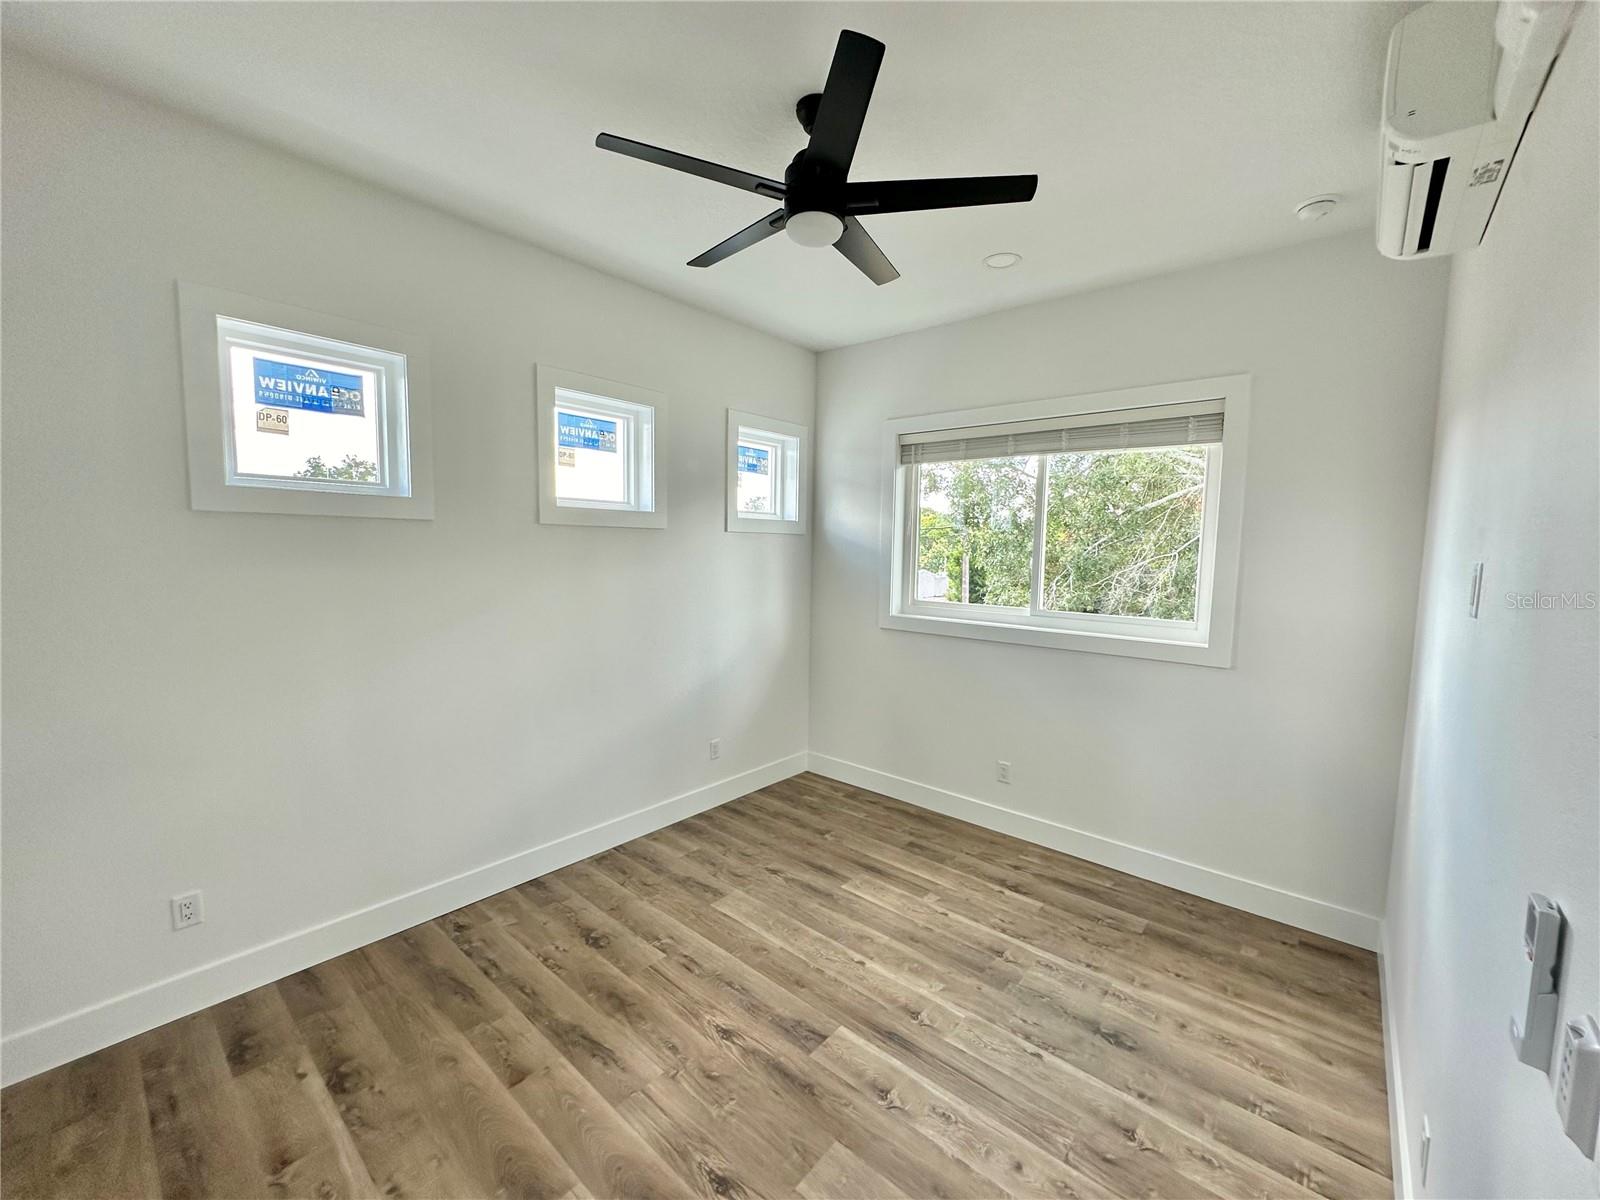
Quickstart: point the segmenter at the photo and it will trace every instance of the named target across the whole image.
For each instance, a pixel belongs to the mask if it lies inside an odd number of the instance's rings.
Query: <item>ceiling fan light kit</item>
[[[819,248],[831,245],[878,286],[890,282],[900,275],[857,219],[862,215],[1030,201],[1037,188],[1037,175],[926,179],[851,183],[848,176],[885,49],[881,42],[847,29],[841,32],[823,92],[804,95],[796,105],[796,117],[811,140],[790,162],[782,182],[602,132],[595,141],[598,147],[782,202],[782,206],[688,262],[689,267],[709,267],[784,229],[798,245]]]
[[[785,231],[793,242],[805,247],[824,247],[836,244],[845,231],[845,225],[842,219],[829,212],[818,210],[811,210],[793,214],[786,220]]]

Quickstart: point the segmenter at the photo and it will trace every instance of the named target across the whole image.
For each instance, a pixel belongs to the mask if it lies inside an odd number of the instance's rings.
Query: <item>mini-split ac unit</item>
[[[1482,240],[1526,124],[1569,27],[1575,6],[1572,0],[1503,0],[1498,4],[1456,0],[1437,0],[1419,7],[1396,25],[1389,42],[1383,104],[1382,163],[1377,231],[1378,250],[1394,259],[1429,257],[1476,246]]]

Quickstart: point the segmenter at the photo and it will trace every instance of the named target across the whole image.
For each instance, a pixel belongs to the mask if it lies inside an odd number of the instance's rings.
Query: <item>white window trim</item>
[[[177,288],[191,506],[194,510],[331,516],[430,519],[434,516],[431,415],[427,342],[424,338],[259,298],[179,281]],[[220,316],[376,351],[368,365],[376,370],[379,358],[404,360],[405,394],[385,397],[386,403],[404,404],[405,446],[392,444],[387,428],[381,432],[393,480],[402,455],[410,495],[385,494],[366,488],[266,480],[235,484],[228,482],[234,450],[231,437],[231,397],[225,392],[232,374],[216,325]]]
[[[540,363],[536,368],[536,436],[539,501],[538,518],[541,524],[600,526],[631,528],[665,528],[667,524],[667,472],[664,452],[667,430],[667,397],[662,393],[637,385],[592,376]],[[576,393],[604,401],[608,399],[651,408],[650,435],[645,439],[636,419],[630,455],[638,461],[640,471],[649,471],[649,508],[620,507],[611,502],[560,502],[556,495],[556,471],[555,414],[557,390]],[[628,484],[631,495],[636,480],[630,469]]]
[[[1250,405],[1250,375],[1237,375],[893,419],[885,422],[882,461],[880,628],[1221,667],[1232,666]],[[898,462],[901,437],[933,431],[1220,400],[1226,413],[1222,443],[1210,447],[1196,623],[1084,614],[1055,614],[985,606],[947,606],[913,600],[908,540],[916,537],[917,497],[910,495],[915,470]],[[1042,570],[1043,521],[1036,521],[1034,571]]]
[[[808,427],[744,411],[728,409],[726,453],[726,531],[734,532],[805,534],[809,502],[808,477],[810,462],[810,443]],[[758,516],[742,513],[737,509],[737,451],[741,428],[777,435],[794,440],[780,445],[784,455],[774,464],[779,473],[778,490],[787,489],[792,480],[796,516],[790,519],[779,514]]]

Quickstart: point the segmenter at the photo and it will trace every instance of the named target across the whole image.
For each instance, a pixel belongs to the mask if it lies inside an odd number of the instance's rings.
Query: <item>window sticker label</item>
[[[360,417],[365,415],[362,380],[359,376],[278,361],[257,356],[254,360],[256,404]]]
[[[764,475],[770,474],[770,451],[739,444],[738,449],[738,472]]]
[[[617,422],[558,411],[558,448],[586,449],[612,453],[617,452]]]
[[[256,411],[256,430],[260,432],[287,435],[290,431],[289,426],[290,411],[280,408],[258,407]]]

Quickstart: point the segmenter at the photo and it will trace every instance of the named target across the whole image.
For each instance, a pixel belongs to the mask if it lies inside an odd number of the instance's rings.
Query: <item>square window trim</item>
[[[573,525],[632,528],[665,528],[667,524],[667,468],[663,452],[667,430],[667,395],[651,389],[540,363],[535,370],[538,519],[541,524]],[[649,409],[649,416],[644,429],[637,415],[632,417],[633,446],[630,453],[628,492],[635,500],[626,507],[603,501],[561,501],[557,498],[555,413],[558,392],[570,394],[572,407],[581,408],[590,400],[604,412],[605,404]],[[649,508],[636,506],[647,501]]]
[[[433,519],[432,435],[427,342],[420,337],[253,296],[179,281],[177,285],[183,395],[186,423],[191,508],[198,511],[247,512],[293,515]],[[232,373],[228,347],[249,331],[227,332],[218,318],[259,328],[262,340],[295,355],[357,362],[383,379],[384,420],[379,428],[389,488],[236,475],[232,434]],[[315,348],[318,341],[337,343],[323,351]]]
[[[809,502],[810,434],[806,426],[740,410],[728,409],[726,456],[726,531],[731,532],[801,534],[806,533]],[[758,516],[740,512],[738,508],[738,448],[742,434],[780,446],[784,452],[779,469],[785,510],[793,503],[793,517],[778,514]]]

